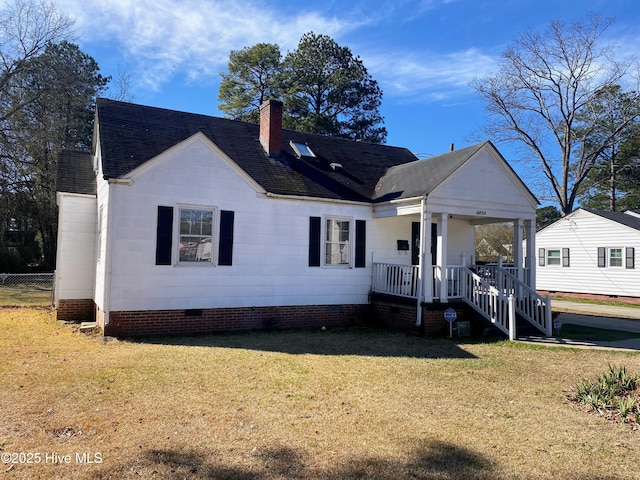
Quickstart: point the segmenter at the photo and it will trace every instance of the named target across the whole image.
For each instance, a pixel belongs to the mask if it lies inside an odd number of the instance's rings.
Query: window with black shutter
[[[562,248],[562,266],[565,267],[570,267],[570,249],[568,248]]]
[[[538,265],[541,266],[545,266],[546,254],[545,249],[543,248],[539,248],[538,251]]]
[[[364,268],[366,265],[366,221],[362,220],[356,220],[355,239],[356,244],[355,259],[355,268]]]
[[[234,212],[222,210],[220,213],[220,229],[219,236],[220,234],[219,248],[218,265],[228,266],[232,265],[233,255],[234,227]]]
[[[158,206],[157,215],[156,249],[156,265],[171,265],[172,253],[173,214],[173,207],[165,206]]]
[[[308,265],[314,267],[319,267],[321,260],[321,217],[310,217],[309,228],[309,246]]]
[[[635,267],[635,248],[633,247],[626,247],[625,252],[625,265],[627,269],[634,269]]]
[[[605,268],[606,266],[606,247],[598,247],[597,250],[597,266],[600,268]]]

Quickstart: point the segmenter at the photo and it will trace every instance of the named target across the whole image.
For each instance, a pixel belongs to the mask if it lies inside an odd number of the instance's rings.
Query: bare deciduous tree
[[[490,117],[485,133],[498,142],[515,142],[525,147],[527,158],[540,160],[542,171],[563,215],[572,212],[580,187],[604,150],[632,118],[628,118],[611,131],[611,135],[593,141],[592,137],[597,125],[597,119],[584,116],[579,118],[577,114],[591,104],[598,92],[622,83],[631,70],[632,61],[628,59],[618,61],[614,56],[614,47],[610,44],[601,45],[603,34],[613,21],[591,13],[584,21],[567,24],[558,20],[552,21],[543,33],[528,31],[517,38],[503,54],[496,73],[473,82],[472,85],[484,102]]]
[[[72,30],[73,22],[68,16],[59,12],[53,3],[45,0],[15,0],[0,9],[0,122],[3,122],[43,93],[44,88],[39,91],[26,93],[20,89],[20,85],[16,85],[14,79],[21,75],[31,60],[42,54],[48,44],[68,40],[72,37]]]

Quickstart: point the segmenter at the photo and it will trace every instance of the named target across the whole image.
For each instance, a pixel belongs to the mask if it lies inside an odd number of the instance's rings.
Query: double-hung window
[[[623,267],[623,248],[608,248],[609,267]]]
[[[336,265],[349,266],[351,262],[351,223],[349,219],[339,218],[326,218],[325,227],[325,265]]]
[[[179,263],[212,263],[213,259],[213,230],[215,210],[211,208],[179,207]]]
[[[548,249],[547,252],[547,265],[550,266],[560,266],[561,264],[561,253],[559,249]]]
[[[233,265],[234,221],[235,215],[233,211],[222,210],[212,207],[183,205],[178,207],[168,206],[158,206],[158,211],[156,237],[156,265],[220,265],[229,266]],[[174,216],[174,208],[178,214]]]

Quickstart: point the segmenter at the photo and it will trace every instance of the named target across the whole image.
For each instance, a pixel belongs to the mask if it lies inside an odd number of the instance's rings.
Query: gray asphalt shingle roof
[[[103,173],[106,179],[122,177],[170,148],[200,132],[212,141],[234,162],[269,193],[368,202],[381,202],[397,198],[409,198],[429,193],[474,155],[485,144],[483,143],[420,161],[408,149],[282,129],[282,154],[269,158],[259,142],[259,125],[233,120],[103,99],[98,99],[96,107]],[[300,160],[290,145],[290,141],[309,145],[317,158],[304,157]],[[79,163],[62,162],[60,176],[72,178],[65,169],[78,167]],[[332,168],[330,164],[338,164],[342,167]],[[78,178],[76,188],[81,182]]]
[[[379,182],[375,197],[375,201],[386,201],[394,199],[411,198],[431,193],[432,191],[472,157],[485,144],[482,143],[423,160],[391,167]]]
[[[584,209],[591,213],[626,226],[640,231],[640,219],[639,217],[622,212],[617,212],[598,210],[588,209]]]
[[[91,153],[78,151],[63,151],[58,158],[58,166],[56,186],[56,191],[91,195],[96,195],[96,181],[95,174],[93,170],[92,157]]]

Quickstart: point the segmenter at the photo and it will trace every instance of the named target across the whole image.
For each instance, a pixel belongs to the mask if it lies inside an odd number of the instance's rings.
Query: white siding
[[[372,239],[369,242],[373,248],[373,261],[377,263],[389,263],[403,265],[411,265],[411,250],[405,251],[398,251],[397,246],[397,240],[407,240],[411,245],[412,237],[412,222],[419,221],[419,216],[403,216],[380,219],[373,221],[370,230]]]
[[[397,240],[407,240],[411,245],[412,239],[412,222],[417,222],[421,219],[419,215],[406,215],[374,220],[371,230],[371,245],[374,251],[372,260],[377,263],[388,263],[404,265],[410,265],[412,260],[411,251],[397,251]],[[475,245],[474,230],[473,226],[467,221],[459,219],[450,219],[448,223],[448,230],[447,261],[448,265],[461,265],[463,252],[468,265],[474,252]],[[434,225],[438,218],[433,218]],[[431,261],[430,257],[426,260]]]
[[[367,304],[371,274],[371,249],[368,235],[367,268],[308,267],[309,231],[309,217],[331,215],[346,216],[356,220],[366,220],[368,234],[371,230],[371,206],[350,205],[268,198],[247,181],[208,143],[200,139],[192,139],[157,159],[135,175],[133,185],[110,185],[111,203],[110,296],[109,309],[113,311],[132,310],[206,308],[317,304]],[[208,206],[235,212],[233,258],[233,266],[174,265],[155,266],[157,210],[158,205],[176,207],[181,204]],[[177,237],[174,230],[174,261]],[[350,240],[355,243],[355,226]],[[178,215],[177,207],[174,211],[174,222]]]
[[[462,265],[464,255],[466,265],[469,266],[473,255],[475,254],[475,233],[473,225],[466,221],[457,219],[450,219],[448,222],[448,234],[447,261],[448,265]]]
[[[59,215],[56,267],[56,300],[81,299],[93,299],[94,266],[95,262],[96,210],[96,200],[95,196],[58,193]]]
[[[486,148],[479,151],[475,156],[432,192],[428,198],[428,209],[433,212],[444,212],[456,216],[456,215],[502,219],[535,219],[536,202],[532,195],[523,188],[515,174],[506,167],[501,160],[495,157],[490,149]]]
[[[102,219],[98,221],[100,227],[96,241],[96,260],[93,264],[95,271],[95,275],[94,300],[99,309],[104,311],[106,309],[105,300],[106,277],[107,267],[106,269],[107,249],[107,235],[109,208],[109,185],[102,177],[102,172],[99,171],[97,177],[97,206],[96,215],[102,213]],[[102,165],[100,160],[99,165]]]
[[[570,260],[570,267],[554,266],[538,266],[536,288],[542,290],[624,296],[640,296],[640,265],[637,258],[640,253],[640,232],[583,210],[579,210],[537,233],[536,238],[537,255],[540,248],[558,250],[562,252],[562,248],[569,248]],[[623,249],[623,267],[598,267],[598,247],[615,247]],[[635,269],[626,269],[624,263],[625,247],[633,247],[635,251]],[[539,260],[536,256],[536,266]]]

